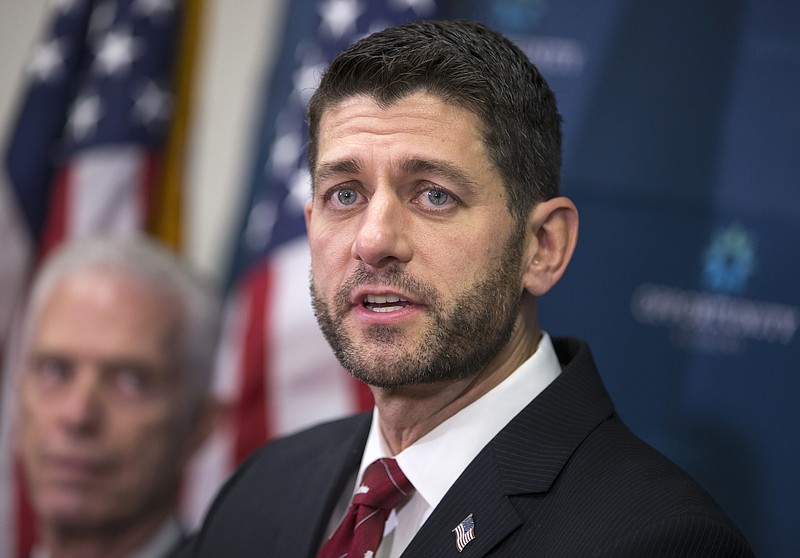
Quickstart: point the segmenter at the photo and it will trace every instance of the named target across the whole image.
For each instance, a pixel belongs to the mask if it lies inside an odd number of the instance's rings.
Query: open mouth
[[[363,306],[373,312],[392,312],[404,309],[412,303],[405,298],[395,294],[366,294],[363,299]]]

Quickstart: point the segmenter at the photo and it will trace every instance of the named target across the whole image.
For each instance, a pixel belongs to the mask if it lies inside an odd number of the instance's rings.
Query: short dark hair
[[[311,98],[308,109],[309,140],[307,153],[309,169],[313,175],[317,157],[319,125],[324,110],[348,98],[362,94],[368,95],[385,107],[415,92],[423,91],[472,111],[482,123],[482,134],[488,157],[505,182],[510,213],[521,223],[535,203],[558,196],[561,164],[561,122],[554,94],[538,70],[518,47],[502,35],[479,23],[457,20],[415,22],[385,29],[360,40],[335,58],[323,75],[319,86]]]

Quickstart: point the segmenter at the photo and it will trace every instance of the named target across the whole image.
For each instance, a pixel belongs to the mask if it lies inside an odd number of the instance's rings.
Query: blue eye
[[[443,191],[439,190],[428,190],[427,195],[428,199],[432,205],[436,206],[440,206],[446,204],[450,198],[449,194]]]
[[[337,199],[339,203],[345,206],[351,205],[356,202],[357,197],[357,193],[353,189],[349,189],[345,188],[340,190],[336,193]]]

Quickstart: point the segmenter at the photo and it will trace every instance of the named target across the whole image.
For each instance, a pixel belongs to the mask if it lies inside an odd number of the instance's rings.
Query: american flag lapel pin
[[[466,518],[461,521],[452,531],[455,535],[455,541],[458,552],[462,552],[466,545],[470,542],[475,539],[475,528],[473,514],[469,514]]]

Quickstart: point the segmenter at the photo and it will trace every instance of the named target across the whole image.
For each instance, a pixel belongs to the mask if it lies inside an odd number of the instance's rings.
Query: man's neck
[[[535,319],[525,319],[524,314],[514,328],[511,338],[501,352],[479,373],[474,377],[436,384],[405,386],[397,388],[371,388],[379,411],[381,432],[393,455],[403,450],[445,421],[487,393],[508,377],[536,350],[541,334]]]
[[[128,557],[154,537],[170,516],[170,512],[166,510],[125,525],[118,529],[77,530],[62,528],[43,528],[42,545],[48,558],[124,558]]]

